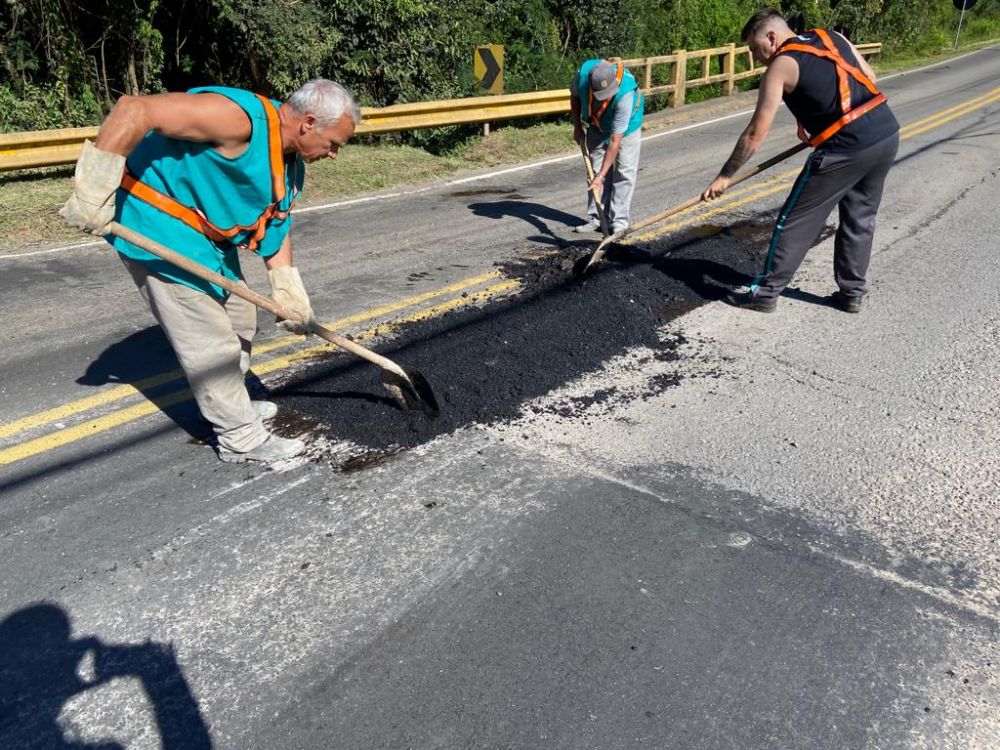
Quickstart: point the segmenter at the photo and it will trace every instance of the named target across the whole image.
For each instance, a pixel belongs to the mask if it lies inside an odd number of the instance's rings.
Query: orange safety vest
[[[273,219],[284,219],[291,210],[291,203],[287,210],[281,210],[280,205],[286,196],[285,165],[280,129],[280,118],[276,107],[265,97],[255,94],[263,105],[267,122],[268,146],[273,202],[267,206],[254,222],[248,225],[236,225],[223,229],[214,224],[200,210],[183,205],[174,199],[139,181],[126,169],[120,186],[128,193],[186,224],[215,242],[226,242],[243,233],[252,233],[240,247],[250,250],[255,250],[264,236],[269,222]]]
[[[865,73],[847,61],[840,52],[828,33],[822,29],[815,29],[810,33],[815,33],[823,44],[824,50],[810,45],[793,43],[784,45],[780,48],[778,54],[795,51],[816,56],[833,62],[836,68],[839,90],[842,116],[820,133],[808,139],[808,143],[815,148],[827,141],[843,128],[878,106],[886,102],[886,98]],[[853,107],[849,81],[849,76],[865,87],[875,97],[857,107]],[[800,138],[806,134],[800,122],[799,127]]]

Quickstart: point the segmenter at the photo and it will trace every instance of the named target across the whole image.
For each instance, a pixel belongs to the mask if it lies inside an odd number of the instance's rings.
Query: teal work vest
[[[578,95],[581,105],[581,120],[590,126],[595,127],[605,135],[605,142],[610,141],[615,107],[622,97],[634,91],[635,95],[632,114],[623,137],[629,135],[641,129],[644,111],[644,98],[633,75],[622,66],[622,76],[618,91],[611,99],[601,102],[594,99],[590,84],[590,71],[603,60],[593,59],[582,63],[577,79]]]
[[[164,137],[152,130],[127,158],[126,175],[116,197],[116,221],[235,281],[241,278],[239,248],[251,249],[266,259],[279,250],[292,225],[291,206],[303,183],[304,166],[300,157],[286,159],[282,153],[277,103],[243,90],[219,87],[193,88],[189,93],[219,93],[236,103],[247,113],[253,128],[246,150],[232,159],[222,155],[211,144]],[[222,289],[193,276],[111,234],[106,239],[120,254],[138,261],[158,275],[224,300],[228,294]]]

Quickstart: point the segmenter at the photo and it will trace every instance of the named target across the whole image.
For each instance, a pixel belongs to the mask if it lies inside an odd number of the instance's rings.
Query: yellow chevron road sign
[[[474,56],[474,75],[479,83],[480,88],[492,95],[503,94],[504,45],[483,45],[475,47]]]

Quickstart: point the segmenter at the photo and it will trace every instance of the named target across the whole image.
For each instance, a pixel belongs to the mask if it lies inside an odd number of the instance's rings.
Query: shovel
[[[693,207],[702,202],[701,194],[682,203],[667,209],[637,224],[625,228],[603,239],[578,274],[585,274],[605,256],[607,246],[634,232],[660,222],[671,216]],[[768,169],[778,163],[792,156],[806,148],[808,144],[800,143],[742,173],[735,176],[730,183],[730,188]]]
[[[428,417],[436,417],[439,413],[438,403],[426,378],[415,370],[404,368],[392,361],[314,322],[309,327],[311,332],[347,351],[381,368],[383,385],[404,410],[422,410]],[[172,264],[224,289],[283,319],[296,319],[294,315],[271,299],[256,293],[180,254],[116,222],[111,222],[108,226],[109,232]]]
[[[598,213],[602,234],[606,238],[610,233],[610,228],[607,222],[606,214],[599,194],[597,188],[592,188],[590,191],[596,205]],[[581,151],[588,175],[588,185],[593,182],[595,176],[595,172],[591,158],[585,142],[580,144]]]

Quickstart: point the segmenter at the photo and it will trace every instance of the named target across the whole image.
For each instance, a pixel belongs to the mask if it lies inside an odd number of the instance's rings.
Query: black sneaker
[[[763,313],[773,313],[776,309],[777,303],[776,299],[770,298],[756,298],[751,291],[743,293],[732,293],[726,296],[723,300],[728,304],[738,308],[750,310]]]
[[[829,299],[832,305],[842,311],[853,314],[860,313],[863,301],[863,297],[859,296],[849,296],[840,291],[837,291],[830,295]]]

